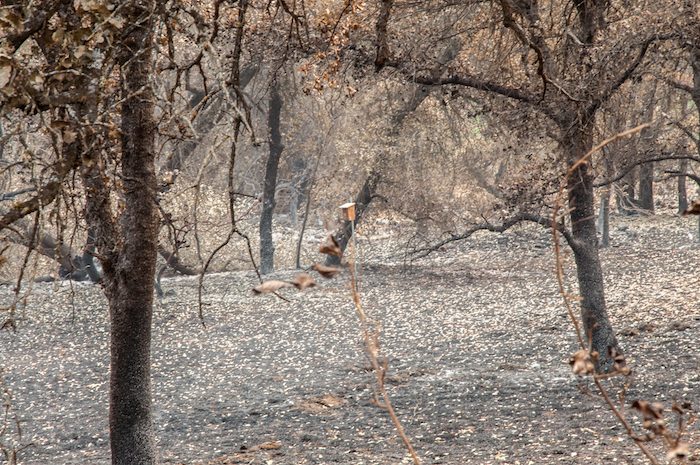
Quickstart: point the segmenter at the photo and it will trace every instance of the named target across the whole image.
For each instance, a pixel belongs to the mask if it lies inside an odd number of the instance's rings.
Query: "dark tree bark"
[[[354,222],[355,227],[361,220],[374,197],[376,190],[381,178],[378,172],[373,171],[368,175],[355,199],[356,207],[356,214]],[[353,226],[353,222],[346,220],[338,230],[333,235],[343,252],[344,252],[352,236]],[[342,258],[328,255],[325,262],[329,266],[336,266],[340,264]]]
[[[686,182],[686,176],[684,175],[687,171],[688,165],[688,160],[680,160],[679,165],[679,172],[680,174],[677,178],[678,207],[678,214],[682,213],[688,208],[688,204]]]
[[[270,92],[268,123],[270,132],[269,147],[269,155],[267,160],[263,190],[262,209],[260,219],[260,273],[269,275],[274,269],[274,244],[272,234],[272,225],[275,206],[275,196],[279,163],[283,149],[280,127],[281,120],[282,100],[279,94],[277,83],[273,83]]]
[[[96,195],[90,200],[87,215],[95,227],[100,251],[105,260],[103,264],[106,294],[109,302],[111,330],[110,395],[110,439],[113,465],[150,465],[156,463],[155,443],[151,407],[150,355],[154,284],[157,248],[157,224],[155,160],[155,140],[154,95],[151,83],[154,67],[152,52],[153,40],[153,3],[145,1],[127,5],[130,27],[121,42],[120,59],[122,67],[121,146],[121,169],[124,208],[117,225],[112,216],[102,181],[87,173],[88,189],[94,188]]]
[[[653,194],[654,174],[654,164],[650,162],[640,165],[639,172],[639,192],[638,207],[648,213],[654,213],[654,198]],[[649,90],[646,98],[643,103],[643,121],[652,121],[654,116],[656,106],[657,94],[657,87],[654,82]],[[645,152],[652,143],[656,137],[653,129],[645,128],[641,132],[636,144],[637,152]]]
[[[654,163],[648,162],[650,163],[645,163],[640,166],[639,175],[639,194],[638,207],[649,213],[654,213],[654,197],[653,193],[654,173]]]
[[[617,206],[619,214],[628,215],[632,215],[637,213],[637,206],[636,189],[635,187],[638,167],[634,167],[622,180],[622,188],[617,193]]]
[[[603,274],[598,248],[596,230],[593,179],[588,162],[579,166],[568,180],[568,196],[571,224],[571,232],[574,242],[572,248],[574,255],[581,299],[581,314],[586,340],[600,356],[597,367],[599,371],[609,371],[614,363],[611,354],[613,349],[619,353],[619,346],[606,309]],[[571,131],[564,130],[563,139],[571,141],[568,147],[568,162],[571,167],[593,147],[585,128],[580,126]]]
[[[609,247],[610,243],[610,234],[609,230],[610,220],[610,204],[611,190],[610,186],[605,186],[600,196],[600,203],[598,221],[598,233],[600,236],[600,246],[603,248]],[[612,177],[614,174],[614,166],[612,161],[609,156],[605,156],[604,163],[608,177]]]
[[[610,192],[607,188],[600,196],[600,202],[598,218],[598,233],[600,236],[600,248],[608,248],[610,244],[609,223],[610,197]]]

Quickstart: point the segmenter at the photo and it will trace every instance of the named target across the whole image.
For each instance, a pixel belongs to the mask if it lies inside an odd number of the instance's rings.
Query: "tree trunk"
[[[581,298],[581,317],[585,334],[586,342],[590,343],[593,350],[598,352],[600,357],[596,368],[601,372],[611,371],[614,360],[610,357],[612,349],[619,352],[618,344],[607,312],[604,291],[604,283],[602,267],[599,255],[596,232],[595,208],[593,190],[593,177],[590,172],[588,163],[584,163],[577,168],[568,180],[568,196],[572,233],[575,243],[573,249]],[[568,162],[570,166],[577,162],[590,148],[589,138],[580,127],[577,135],[566,130],[564,140],[571,140]]]
[[[688,204],[686,184],[686,176],[683,174],[687,172],[688,164],[688,160],[680,160],[679,167],[679,172],[680,174],[677,178],[678,205],[678,213],[680,214],[684,212],[688,208]]]
[[[700,117],[700,33],[695,38],[695,42],[691,50],[691,66],[693,70],[693,86],[691,94],[691,98],[695,104],[696,110]],[[698,155],[700,155],[700,137],[695,140]],[[700,243],[700,216],[698,216],[698,234],[697,239]]]
[[[654,163],[645,163],[640,166],[639,175],[639,196],[638,207],[650,213],[654,213],[654,207],[653,185],[654,171]]]
[[[121,241],[116,252],[116,262],[105,267],[106,292],[110,308],[111,336],[110,391],[110,438],[113,465],[150,465],[156,463],[156,458],[151,406],[150,354],[154,283],[157,247],[157,229],[155,197],[157,190],[155,171],[155,140],[154,97],[150,79],[154,72],[152,53],[153,39],[152,33],[153,5],[149,2],[132,4],[129,10],[132,27],[123,40],[121,135],[122,150],[121,167],[124,208],[120,218],[119,229]]]
[[[260,274],[270,274],[274,269],[274,246],[272,234],[272,224],[275,205],[275,195],[279,162],[283,148],[281,137],[280,125],[282,102],[276,82],[272,84],[271,89],[268,117],[268,123],[270,132],[269,151],[266,167],[263,190],[263,201],[260,219]]]
[[[636,179],[636,172],[638,171],[638,167],[634,167],[622,180],[622,184],[621,189],[617,191],[617,204],[618,212],[623,215],[632,215],[637,213],[637,204],[635,187]]]
[[[369,174],[355,200],[356,206],[356,216],[354,222],[354,227],[356,228],[372,200],[381,177],[378,172],[373,171]],[[343,224],[333,235],[337,241],[343,253],[352,237],[353,226],[352,222],[346,220]],[[340,257],[328,255],[325,262],[329,266],[335,266],[339,265],[341,261]]]
[[[654,210],[653,184],[654,174],[654,163],[643,163],[639,169],[639,196],[638,207],[648,213],[653,214]],[[646,98],[643,102],[643,121],[652,121],[655,113],[657,96],[657,84],[654,82],[648,91]],[[656,139],[655,129],[645,128],[640,133],[635,145],[638,152],[646,153]]]
[[[610,246],[609,223],[609,217],[610,191],[606,188],[602,194],[601,193],[598,221],[598,233],[601,239],[600,244],[601,248],[606,248]]]
[[[610,208],[611,186],[604,187],[600,197],[600,202],[598,222],[598,233],[600,236],[600,246],[603,248],[609,247],[610,243],[610,234],[609,230],[610,218]],[[612,161],[609,156],[605,156],[604,163],[607,175],[611,179],[614,175],[614,166]]]
[[[700,35],[699,33],[695,40],[694,46],[692,48],[690,60],[693,71],[693,89],[692,87],[691,97],[695,105],[696,110],[700,117]],[[700,157],[700,138],[696,138],[696,147]]]
[[[306,207],[305,205],[304,215],[301,226],[297,243],[295,257],[295,267],[300,270],[301,266],[301,250],[304,236],[309,216],[311,201],[311,192],[309,191],[306,201]]]
[[[292,186],[290,191],[289,212],[292,227],[296,227],[298,222],[298,213],[300,205],[306,202],[306,198],[310,182],[310,175],[308,171],[307,161],[301,156],[300,156],[291,163],[292,173]]]

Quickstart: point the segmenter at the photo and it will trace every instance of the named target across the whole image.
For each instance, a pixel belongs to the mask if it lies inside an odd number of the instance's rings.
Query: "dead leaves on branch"
[[[619,375],[626,376],[631,375],[631,369],[626,363],[625,356],[615,348],[611,348],[609,355],[613,362],[613,368],[610,372],[604,373],[600,373],[596,371],[596,365],[600,357],[599,352],[586,349],[579,350],[572,355],[569,362],[572,368],[573,373],[580,376],[593,375],[600,379],[607,378]]]
[[[686,426],[693,422],[695,418],[691,415],[686,421],[686,416],[691,408],[690,404],[680,405],[674,401],[671,410],[678,415],[678,425],[675,432],[669,426],[670,422],[664,415],[665,410],[663,404],[656,402],[651,402],[644,400],[635,400],[630,406],[642,415],[642,427],[648,432],[642,437],[636,438],[638,441],[649,442],[659,437],[663,438],[663,442],[668,446],[667,460],[674,460],[672,459],[685,460],[690,455],[688,443],[681,440],[682,435]]]
[[[577,375],[589,375],[595,373],[595,364],[598,358],[598,352],[581,349],[573,354],[568,363],[572,366],[573,373]]]
[[[569,360],[573,373],[580,376],[591,375],[606,402],[625,428],[629,437],[634,441],[651,463],[659,465],[661,463],[646,445],[658,439],[665,446],[667,453],[666,457],[667,461],[678,460],[684,462],[690,455],[688,443],[681,440],[687,426],[695,421],[690,403],[680,404],[674,402],[671,410],[678,415],[677,427],[672,429],[669,425],[672,423],[664,416],[664,406],[658,402],[651,402],[644,400],[636,400],[631,403],[631,408],[639,412],[642,418],[641,426],[647,432],[641,436],[635,433],[632,422],[625,416],[624,401],[624,389],[620,397],[621,405],[615,406],[606,389],[600,381],[618,375],[628,376],[632,373],[623,354],[612,347],[609,354],[614,363],[612,372],[606,373],[600,373],[595,370],[599,357],[598,352],[586,349],[577,350]]]

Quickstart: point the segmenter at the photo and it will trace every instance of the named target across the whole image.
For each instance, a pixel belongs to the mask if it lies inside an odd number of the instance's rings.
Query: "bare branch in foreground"
[[[379,338],[380,331],[378,323],[370,321],[362,306],[357,285],[355,262],[355,249],[348,263],[351,277],[351,289],[354,306],[360,322],[365,350],[376,377],[377,387],[381,400],[375,397],[375,404],[379,407],[387,411],[389,416],[405,446],[411,456],[414,465],[420,465],[420,460],[412,444],[395,412],[384,383],[386,374],[388,370],[388,363],[385,356],[381,354],[381,350]]]
[[[643,415],[642,427],[648,431],[642,436],[636,434],[624,406],[627,381],[624,382],[619,397],[619,404],[614,401],[603,382],[605,379],[621,376],[628,378],[632,371],[627,364],[624,356],[614,351],[610,354],[614,360],[614,370],[609,373],[599,373],[596,369],[596,361],[601,354],[591,349],[591,341],[585,342],[582,336],[579,322],[573,311],[573,302],[579,298],[566,292],[564,282],[564,265],[558,238],[559,228],[553,227],[552,232],[554,241],[555,269],[560,294],[563,299],[569,316],[575,328],[580,348],[574,355],[570,361],[574,373],[580,376],[591,376],[598,392],[611,412],[623,427],[627,435],[652,465],[658,465],[662,463],[646,444],[659,437],[668,452],[667,460],[675,459],[684,460],[688,455],[687,445],[683,440],[685,410],[675,404],[672,410],[679,415],[678,429],[674,432],[669,428],[663,414],[663,408],[660,404],[639,400],[634,401],[631,406]],[[613,141],[634,134],[649,126],[647,123],[616,134],[598,144],[582,157],[570,166],[563,180],[554,205],[552,221],[556,220],[558,212],[565,203],[565,194],[570,178],[582,164],[587,163],[594,154]]]

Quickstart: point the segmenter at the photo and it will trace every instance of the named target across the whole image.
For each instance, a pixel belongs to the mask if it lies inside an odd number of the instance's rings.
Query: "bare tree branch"
[[[537,98],[533,95],[514,88],[512,88],[477,78],[468,75],[458,76],[453,75],[445,78],[417,77],[413,80],[417,83],[431,86],[454,85],[458,85],[472,88],[477,90],[493,92],[506,97],[532,104],[537,103]]]
[[[471,227],[461,234],[453,234],[449,237],[429,246],[415,250],[412,253],[415,259],[423,258],[447,244],[466,239],[475,233],[483,230],[501,233],[523,222],[533,222],[541,225],[547,228],[555,227],[562,235],[572,249],[576,246],[575,240],[568,229],[559,223],[553,224],[551,218],[531,213],[521,212],[505,220],[500,224],[495,224],[487,222],[478,224]]]
[[[43,29],[46,23],[62,5],[70,4],[71,2],[67,0],[49,0],[40,6],[33,12],[27,16],[29,18],[23,24],[22,28],[12,34],[8,34],[0,38],[8,41],[13,47],[15,51],[20,48],[29,37]]]
[[[698,186],[700,189],[700,176],[696,175],[692,173],[676,171],[677,170],[667,170],[663,172],[667,174],[668,174],[672,177],[676,177],[683,176],[687,177],[693,180]]]
[[[669,40],[675,37],[675,34],[668,34],[664,35],[657,35],[649,37],[640,44],[639,52],[636,57],[622,73],[615,79],[600,93],[598,97],[593,99],[591,103],[586,107],[585,113],[590,116],[594,115],[600,106],[609,100],[612,95],[632,76],[642,62],[651,44],[657,41]]]
[[[36,188],[34,187],[27,187],[29,188],[18,189],[20,190],[0,194],[0,201],[2,201],[11,200],[20,195],[31,192],[36,192]]]
[[[80,165],[80,160],[79,151],[77,150],[69,150],[67,157],[59,161],[54,167],[55,173],[53,180],[38,189],[36,195],[29,199],[18,203],[12,206],[5,214],[0,217],[0,231],[17,221],[39,210],[43,207],[53,202],[60,191],[63,183],[68,174]]]
[[[691,160],[700,163],[700,157],[689,155],[680,155],[671,154],[667,155],[663,155],[658,157],[646,158],[642,160],[639,160],[627,166],[619,173],[615,177],[599,181],[593,184],[594,188],[603,187],[618,181],[624,177],[633,169],[637,166],[647,163],[668,160]]]

